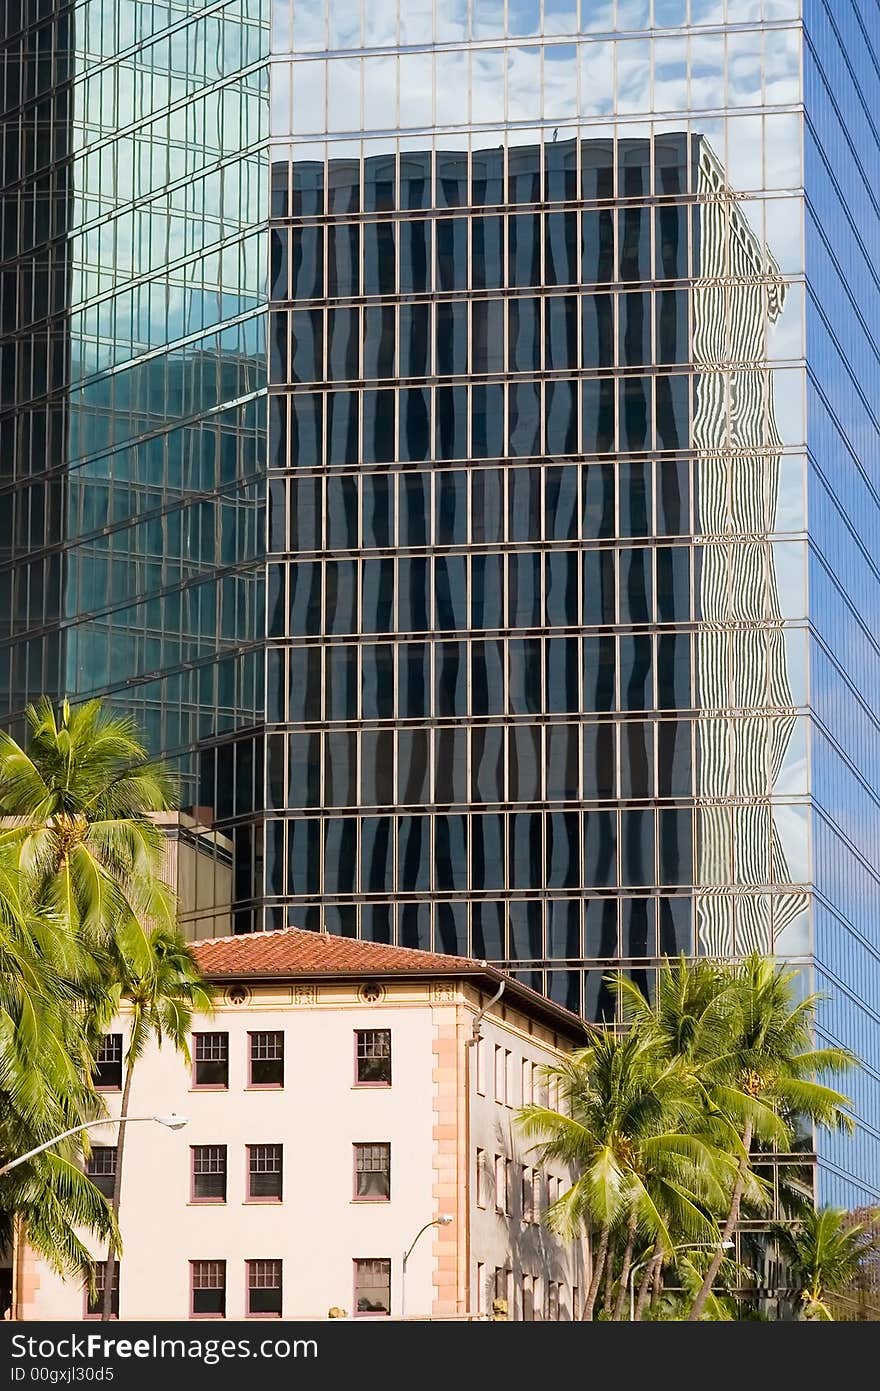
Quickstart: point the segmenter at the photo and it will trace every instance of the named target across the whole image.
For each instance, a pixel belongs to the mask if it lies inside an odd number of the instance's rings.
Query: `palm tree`
[[[121,953],[117,958],[118,984],[111,993],[113,1005],[128,1007],[129,1030],[118,1136],[116,1168],[111,1208],[117,1224],[120,1209],[126,1125],[135,1068],[151,1038],[161,1047],[165,1040],[190,1063],[188,1037],[194,1012],[209,1013],[212,1007],[211,989],[203,982],[190,947],[176,930],[156,926],[148,935],[149,963],[144,970],[140,952],[136,961],[127,961]],[[111,1236],[105,1268],[102,1319],[111,1319],[112,1290],[118,1240]]]
[[[807,1320],[833,1320],[833,1315],[826,1300],[827,1295],[841,1293],[853,1285],[861,1270],[863,1261],[871,1246],[870,1223],[854,1222],[845,1210],[827,1206],[809,1212],[795,1225],[779,1225],[775,1232],[782,1253],[788,1260],[790,1270],[797,1282],[802,1306],[799,1318]]]
[[[0,732],[0,814],[4,822],[0,842],[15,847],[21,871],[36,878],[40,906],[66,921],[90,943],[102,947],[110,936],[121,938],[128,957],[139,954],[145,969],[150,959],[144,930],[147,924],[174,924],[173,899],[160,877],[164,840],[151,815],[175,805],[175,786],[166,767],[150,761],[132,719],[113,714],[96,699],[75,707],[64,700],[58,716],[47,698],[27,710],[30,738],[26,751],[8,733]]]
[[[562,1063],[546,1070],[558,1080],[562,1108],[559,1112],[532,1103],[518,1112],[518,1123],[525,1135],[540,1141],[536,1147],[543,1161],[560,1161],[578,1172],[572,1187],[547,1209],[546,1221],[553,1230],[572,1236],[585,1229],[599,1239],[582,1317],[591,1320],[614,1232],[625,1232],[618,1298],[612,1315],[620,1319],[637,1233],[642,1232],[666,1251],[674,1244],[669,1228],[702,1238],[715,1237],[715,1227],[705,1208],[724,1193],[719,1174],[726,1162],[701,1134],[699,1104],[680,1061],[663,1057],[654,1039],[633,1028],[623,1036],[606,1034]]]
[[[726,1218],[717,1247],[689,1313],[688,1322],[700,1319],[723,1258],[723,1243],[732,1239],[749,1180],[753,1139],[787,1150],[793,1145],[800,1116],[815,1124],[851,1131],[853,1123],[846,1110],[848,1097],[815,1079],[818,1075],[833,1076],[853,1066],[856,1060],[844,1048],[813,1048],[813,1026],[818,994],[798,999],[798,971],[754,954],[732,969],[735,1003],[727,1017],[728,1033],[727,1052],[701,1062],[700,1070],[709,1103],[716,1108],[720,1129],[737,1142],[738,1166]]]
[[[655,1037],[665,1057],[680,1059],[699,1088],[712,1134],[737,1160],[727,1205],[726,1217],[688,1316],[691,1321],[701,1318],[745,1200],[758,1210],[767,1205],[762,1183],[751,1169],[752,1143],[791,1149],[798,1116],[806,1116],[815,1123],[850,1128],[851,1122],[843,1109],[847,1100],[841,1093],[815,1081],[817,1074],[835,1074],[853,1065],[852,1056],[840,1048],[813,1049],[812,1030],[817,995],[798,1000],[797,971],[780,967],[771,960],[753,954],[739,964],[680,960],[666,963],[660,974],[656,1002],[652,1006],[625,977],[614,984],[623,1002],[623,1014],[636,1027]]]
[[[101,1103],[91,1084],[93,1058],[77,978],[80,965],[80,947],[64,920],[50,920],[34,903],[31,883],[18,874],[17,857],[0,849],[0,1165],[27,1152],[84,1120],[101,1115]],[[84,1227],[100,1239],[110,1239],[116,1230],[108,1204],[82,1170],[83,1139],[78,1135],[14,1168],[0,1178],[0,1245],[19,1246],[25,1240],[62,1275],[81,1274],[91,1281],[95,1264],[75,1229]]]

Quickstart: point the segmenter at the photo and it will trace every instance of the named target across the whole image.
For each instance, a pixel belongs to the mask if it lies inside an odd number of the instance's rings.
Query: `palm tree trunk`
[[[613,1314],[613,1321],[621,1321],[625,1302],[628,1292],[629,1276],[637,1225],[637,1218],[634,1211],[630,1217],[627,1232],[627,1238],[623,1256],[619,1287],[617,1299]]]
[[[126,1130],[125,1119],[128,1115],[134,1066],[134,1060],[130,1059],[127,1066],[121,1106],[117,1145],[116,1164],[113,1193],[111,1206],[118,1226],[121,1199],[122,1169]],[[116,1266],[116,1247],[112,1237],[108,1245],[104,1276],[104,1286],[101,1317],[102,1321],[112,1320],[113,1279]]]
[[[605,1283],[602,1310],[610,1315],[612,1309],[614,1274],[614,1260],[616,1248],[615,1240],[610,1240],[605,1263]]]
[[[663,1255],[661,1251],[648,1262],[644,1272],[636,1302],[633,1317],[634,1321],[640,1321],[648,1300],[648,1296],[656,1277],[657,1272],[662,1268]]]
[[[686,1321],[697,1321],[701,1316],[724,1256],[724,1246],[731,1238],[737,1224],[746,1175],[750,1161],[750,1150],[752,1135],[752,1124],[749,1120],[744,1128],[743,1139],[744,1153],[740,1160],[729,1211],[718,1245]]]
[[[582,1314],[582,1321],[592,1321],[594,1308],[601,1280],[608,1248],[610,1227],[606,1224],[601,1230],[599,1246],[597,1250],[593,1272]]]
[[[661,1251],[654,1264],[653,1279],[653,1285],[651,1293],[651,1303],[653,1309],[659,1304],[663,1286],[663,1255]]]

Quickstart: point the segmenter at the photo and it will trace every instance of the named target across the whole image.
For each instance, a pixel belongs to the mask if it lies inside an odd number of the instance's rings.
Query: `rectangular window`
[[[506,1077],[504,1061],[504,1049],[500,1046],[495,1044],[494,1051],[494,1100],[500,1104],[504,1103],[506,1095],[505,1091]]]
[[[225,1032],[194,1033],[193,1064],[193,1088],[224,1089],[228,1087],[229,1035]]]
[[[531,1220],[535,1223],[540,1223],[544,1204],[543,1200],[544,1194],[543,1177],[540,1169],[533,1169],[532,1174],[532,1199]]]
[[[283,1147],[279,1144],[261,1144],[248,1146],[248,1201],[281,1202],[283,1194]]]
[[[476,1162],[477,1206],[484,1209],[488,1206],[488,1181],[489,1177],[486,1165],[486,1155],[483,1149],[478,1148],[476,1152]]]
[[[354,1264],[355,1296],[355,1315],[391,1315],[391,1261],[387,1259],[374,1259],[355,1259]]]
[[[530,1060],[523,1058],[521,1068],[522,1105],[529,1105],[533,1100],[532,1091],[532,1077],[531,1064]]]
[[[96,1187],[108,1198],[113,1198],[117,1161],[117,1146],[94,1146],[86,1163],[86,1172]]]
[[[355,1143],[354,1148],[355,1189],[354,1196],[357,1200],[390,1201],[390,1143]]]
[[[548,1282],[548,1299],[547,1316],[550,1321],[559,1321],[561,1304],[560,1293],[560,1282],[552,1280]]]
[[[526,1165],[521,1165],[521,1214],[523,1223],[530,1223],[532,1219],[533,1202],[532,1169]]]
[[[532,1093],[535,1103],[546,1108],[548,1101],[548,1091],[547,1082],[543,1074],[542,1065],[537,1063],[532,1063]]]
[[[511,1210],[511,1191],[512,1161],[500,1155],[495,1155],[495,1201],[496,1211],[505,1215],[509,1215]]]
[[[227,1149],[226,1145],[191,1146],[192,1166],[192,1175],[191,1198],[192,1202],[210,1202],[221,1203],[226,1201]]]
[[[486,1283],[485,1264],[482,1262],[477,1262],[476,1272],[477,1296],[477,1312],[481,1315],[485,1315],[487,1311],[486,1302]]]
[[[516,1095],[518,1076],[514,1057],[511,1051],[506,1050],[505,1055],[506,1089],[506,1104],[512,1107],[519,1105]]]
[[[226,1260],[200,1260],[190,1262],[191,1282],[191,1312],[193,1317],[225,1317],[226,1307]]]
[[[249,1086],[254,1087],[281,1088],[284,1082],[284,1034],[279,1032],[254,1032],[249,1035],[250,1049],[250,1061]]]
[[[534,1321],[534,1280],[532,1276],[523,1273],[521,1277],[521,1295],[522,1317],[524,1321]]]
[[[252,1260],[247,1262],[247,1315],[257,1317],[281,1317],[282,1309],[282,1263],[280,1259]]]
[[[509,1298],[509,1278],[510,1272],[508,1268],[504,1267],[495,1267],[494,1274],[494,1289],[493,1300],[508,1302]]]
[[[356,1071],[355,1076],[357,1085],[390,1086],[392,1081],[391,1064],[391,1031],[387,1029],[355,1030],[356,1052]]]
[[[98,1318],[102,1317],[105,1285],[106,1262],[97,1262],[95,1276],[95,1294],[93,1298],[86,1289],[86,1318]],[[119,1318],[119,1300],[120,1266],[118,1261],[114,1263],[112,1286],[111,1315],[115,1318]]]
[[[95,1086],[97,1090],[121,1090],[123,1066],[123,1036],[119,1034],[109,1034],[104,1036],[96,1055]]]
[[[477,1056],[476,1065],[476,1070],[477,1074],[476,1087],[478,1094],[482,1095],[486,1095],[486,1051],[485,1042],[482,1036],[477,1039],[476,1052]]]
[[[559,1108],[559,1079],[554,1074],[549,1078],[548,1085],[548,1105],[551,1110],[558,1112]]]

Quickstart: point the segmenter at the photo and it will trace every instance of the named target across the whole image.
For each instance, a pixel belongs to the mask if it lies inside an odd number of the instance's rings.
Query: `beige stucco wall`
[[[388,982],[381,1002],[363,1003],[354,985],[334,983],[300,987],[252,985],[251,1001],[234,1006],[221,1000],[214,1019],[196,1021],[196,1028],[229,1030],[230,1088],[219,1092],[191,1090],[189,1070],[172,1051],[151,1048],[136,1068],[130,1114],[179,1112],[190,1120],[178,1133],[147,1122],[129,1126],[123,1176],[120,1316],[124,1319],[183,1319],[189,1315],[189,1260],[227,1260],[227,1318],[245,1318],[246,1260],[283,1259],[283,1317],[324,1317],[333,1304],[353,1312],[353,1259],[382,1258],[392,1261],[392,1313],[400,1313],[402,1253],[422,1226],[443,1211],[452,1214],[454,1223],[424,1234],[409,1261],[407,1276],[407,1316],[459,1316],[478,1313],[477,1262],[491,1279],[496,1265],[512,1269],[511,1292],[519,1289],[518,1271],[565,1281],[564,1312],[569,1310],[575,1257],[540,1228],[522,1225],[517,1209],[521,1144],[511,1127],[513,1108],[472,1092],[468,1118],[467,1070],[476,1079],[474,1050],[465,1046],[481,998],[462,985]],[[83,1292],[28,1255],[20,1318],[77,1320],[84,1314]],[[245,1204],[246,1145],[278,1142],[284,1145],[284,1198],[280,1204]],[[353,1203],[353,1143],[357,1142],[391,1142],[391,1202]],[[509,1219],[477,1208],[476,1147],[514,1159],[514,1211]],[[391,1028],[393,1083],[388,1089],[354,1087],[354,1029]],[[247,1090],[248,1030],[283,1030],[285,1037],[285,1087],[281,1090]],[[227,1203],[208,1205],[190,1203],[190,1145],[227,1144]],[[496,1010],[482,1022],[488,1058],[497,1039],[515,1055],[545,1062],[559,1055],[546,1038],[531,1036],[527,1019]],[[95,1144],[113,1144],[115,1127],[92,1131]],[[119,1094],[108,1094],[108,1108],[118,1112]],[[522,1315],[517,1292],[510,1317]],[[483,1302],[491,1312],[491,1290]]]

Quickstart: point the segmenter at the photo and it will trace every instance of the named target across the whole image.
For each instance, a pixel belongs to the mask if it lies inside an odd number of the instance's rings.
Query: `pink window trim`
[[[91,1313],[88,1310],[88,1292],[85,1288],[83,1291],[83,1312],[82,1317],[83,1321],[97,1321],[101,1320],[103,1316],[101,1312]],[[114,1312],[110,1314],[112,1320],[118,1320],[119,1316],[118,1312]],[[119,1265],[117,1261],[115,1266],[117,1282],[119,1279]],[[99,1291],[99,1295],[103,1298],[103,1291]]]
[[[374,1145],[387,1144],[389,1149],[389,1191],[390,1189],[390,1142],[374,1141],[366,1142],[352,1142],[352,1194],[351,1203],[358,1204],[390,1203],[391,1195],[390,1190],[387,1197],[377,1196],[371,1197],[357,1195],[357,1148],[361,1145]]]
[[[195,1290],[193,1281],[194,1275],[193,1266],[201,1261],[189,1260],[189,1319],[196,1321],[222,1321],[226,1319],[226,1313],[195,1313],[194,1308],[194,1298]],[[225,1304],[228,1294],[228,1282],[223,1286],[224,1300]]]
[[[245,1318],[251,1320],[279,1320],[284,1317],[283,1312],[277,1313],[249,1313],[249,1297],[251,1289],[249,1282],[250,1269],[251,1261],[265,1258],[251,1258],[244,1261],[244,1304]],[[283,1261],[282,1264],[282,1284],[281,1289],[283,1305]]]
[[[191,1065],[190,1091],[211,1092],[225,1092],[229,1090],[228,1074],[229,1064],[229,1045],[227,1032],[227,1055],[226,1061],[227,1069],[227,1082],[223,1084],[216,1083],[206,1084],[199,1084],[196,1079],[196,1069],[198,1062],[195,1056],[195,1045],[193,1049],[193,1053]],[[199,1032],[212,1032],[203,1030]],[[216,1032],[226,1032],[221,1030]]]
[[[229,1177],[228,1150],[227,1146],[225,1177],[226,1194],[223,1198],[209,1197],[203,1198],[195,1196],[195,1157],[194,1150],[204,1146],[190,1146],[190,1188],[189,1205],[202,1206],[221,1206],[226,1205],[228,1197],[228,1183]]]
[[[361,1319],[382,1319],[390,1317],[393,1306],[393,1262],[390,1263],[389,1298],[389,1313],[367,1312],[358,1312],[357,1307],[358,1298],[357,1269],[358,1259],[387,1259],[378,1257],[352,1258],[352,1288],[353,1292],[352,1305],[353,1317]]]
[[[386,1082],[382,1081],[371,1082],[358,1080],[358,1069],[357,1036],[359,1032],[366,1032],[367,1030],[352,1029],[353,1053],[353,1080],[352,1089],[391,1089],[393,1082],[393,1066],[391,1080]]]
[[[271,1083],[253,1083],[252,1078],[252,1069],[254,1060],[252,1056],[252,1041],[255,1035],[261,1033],[282,1033],[282,1056],[281,1060],[282,1072],[285,1067],[284,1047],[285,1039],[283,1030],[249,1030],[248,1035],[248,1080],[245,1090],[252,1091],[279,1091],[284,1089],[285,1082]]]
[[[103,1317],[102,1313],[88,1313],[88,1299],[86,1294],[84,1301],[84,1310],[82,1317],[82,1321],[100,1321]],[[118,1313],[111,1313],[111,1320],[116,1321],[119,1319]]]
[[[282,1192],[281,1196],[250,1196],[250,1189],[251,1172],[250,1167],[250,1156],[251,1150],[261,1144],[273,1144],[277,1142],[254,1142],[254,1144],[245,1144],[245,1150],[244,1199],[242,1205],[269,1205],[280,1206],[284,1201],[284,1182],[283,1159],[284,1147],[283,1143],[278,1144],[282,1152],[282,1170],[281,1174]]]

